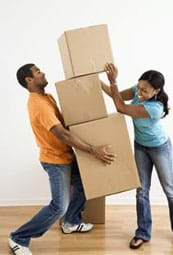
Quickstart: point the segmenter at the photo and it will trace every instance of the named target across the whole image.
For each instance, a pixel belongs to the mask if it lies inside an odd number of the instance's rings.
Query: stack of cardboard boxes
[[[84,214],[84,218],[94,223],[104,223],[105,219],[105,196],[116,193],[132,189],[140,186],[135,163],[133,157],[127,129],[124,117],[120,114],[116,114],[108,116],[101,89],[98,73],[103,72],[106,63],[113,62],[113,58],[109,38],[107,27],[106,24],[72,30],[65,32],[58,41],[66,80],[55,83],[63,116],[66,124],[73,133],[90,144],[97,146],[111,144],[111,151],[116,154],[116,161],[109,166],[106,166],[91,155],[76,149],[75,151],[85,192],[86,197],[88,201]]]

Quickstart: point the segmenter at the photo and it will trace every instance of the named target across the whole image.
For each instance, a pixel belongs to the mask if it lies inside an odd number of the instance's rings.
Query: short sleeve
[[[37,119],[41,125],[49,131],[51,128],[61,123],[59,119],[58,119],[56,115],[55,110],[51,105],[44,103],[42,104],[40,103],[37,110],[38,112]]]
[[[133,97],[135,97],[137,90],[137,86],[135,84],[132,88]]]
[[[148,113],[152,119],[160,119],[163,115],[163,105],[161,103],[157,102],[147,102],[143,104],[145,108],[145,109]]]

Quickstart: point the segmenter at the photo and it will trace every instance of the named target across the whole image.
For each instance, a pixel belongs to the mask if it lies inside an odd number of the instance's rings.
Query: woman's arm
[[[125,104],[118,90],[117,84],[113,83],[115,84],[111,84],[112,97],[116,108],[118,112],[128,115],[135,118],[148,118],[149,116],[148,112],[145,109],[143,105],[137,105],[129,104]]]
[[[128,100],[132,100],[133,98],[133,93],[132,88],[130,88],[125,90],[124,90],[120,92],[120,94],[123,100],[128,101]],[[102,81],[100,79],[102,89],[108,96],[112,97],[112,94],[110,86],[109,86]]]
[[[125,104],[123,99],[118,89],[117,83],[116,80],[118,72],[116,67],[112,64],[106,64],[105,68],[110,84],[110,88],[112,95],[113,100],[116,108],[118,112],[128,115],[132,117],[139,118],[145,118],[149,117],[149,115],[147,111],[145,109],[143,105],[137,105]]]
[[[101,80],[100,81],[102,90],[109,96],[112,97],[112,95],[111,91],[110,86],[109,86],[106,84]]]

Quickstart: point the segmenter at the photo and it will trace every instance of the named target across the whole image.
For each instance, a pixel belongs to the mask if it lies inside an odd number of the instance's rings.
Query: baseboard
[[[106,205],[135,205],[136,203],[136,197],[132,198],[113,198],[113,199],[109,197],[107,197],[106,200]],[[150,199],[151,204],[154,205],[167,205],[167,203],[166,199],[163,199],[154,198]]]
[[[47,199],[24,199],[12,199],[6,200],[0,199],[0,206],[23,206],[40,205],[45,205],[49,203],[49,200]],[[115,198],[107,197],[106,200],[106,205],[135,205],[136,203],[136,202],[135,198]],[[151,204],[154,205],[167,205],[167,203],[166,199],[164,200],[165,199],[152,198],[151,200]]]
[[[12,200],[8,199],[10,200],[0,200],[0,206],[23,206],[38,205],[45,205],[49,203],[49,200],[43,199],[37,199],[33,200],[33,199],[20,200],[18,199]]]

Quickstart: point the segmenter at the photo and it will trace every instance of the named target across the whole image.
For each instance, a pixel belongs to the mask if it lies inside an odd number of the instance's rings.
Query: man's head
[[[18,69],[16,76],[18,81],[22,86],[30,91],[37,91],[44,89],[44,88],[47,84],[48,83],[43,72],[41,72],[39,68],[33,64],[26,64]]]

